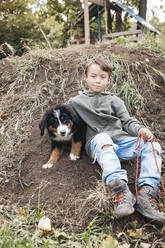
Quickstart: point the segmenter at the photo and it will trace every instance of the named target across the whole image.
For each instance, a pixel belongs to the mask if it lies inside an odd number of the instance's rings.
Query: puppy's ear
[[[71,114],[71,116],[73,123],[73,130],[77,129],[77,127],[80,121],[80,119],[77,113],[73,110],[72,110],[70,114]]]
[[[44,134],[44,131],[46,126],[49,115],[49,114],[48,110],[44,115],[40,123],[39,122],[39,127],[41,132],[41,136],[45,135]]]

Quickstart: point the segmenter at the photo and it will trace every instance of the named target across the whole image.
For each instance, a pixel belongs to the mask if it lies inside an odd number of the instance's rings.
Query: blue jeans
[[[107,185],[112,181],[117,178],[122,179],[128,182],[127,171],[123,169],[122,170],[120,160],[129,160],[133,158],[137,157],[137,150],[135,150],[135,145],[137,141],[137,137],[130,137],[123,140],[117,143],[114,143],[108,134],[104,133],[100,133],[93,138],[90,143],[90,148],[91,156],[93,160],[98,162],[102,169],[103,173],[103,179]],[[141,159],[141,167],[139,176],[137,184],[139,188],[145,184],[154,187],[158,186],[160,182],[160,176],[162,160],[161,155],[162,150],[160,145],[158,142],[154,142],[153,144],[156,151],[156,157],[159,168],[159,172],[155,162],[154,156],[153,154],[151,142],[144,144],[143,139],[140,146],[140,151],[139,156]],[[102,149],[106,145],[110,145],[104,149]]]

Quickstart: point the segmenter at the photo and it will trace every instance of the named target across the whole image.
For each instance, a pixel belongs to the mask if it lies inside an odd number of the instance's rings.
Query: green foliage
[[[130,29],[131,28],[131,24],[129,19],[127,13],[126,13],[122,22],[122,31],[125,31]]]
[[[165,48],[164,41],[165,41],[164,36],[159,35],[159,36],[156,37],[154,34],[148,31],[145,35],[144,35],[142,40],[138,42],[138,46],[141,47],[141,46],[145,48],[145,49],[149,49],[153,51],[160,51]]]
[[[54,16],[50,16],[49,18],[48,16],[42,24],[42,28],[43,28],[50,43],[53,49],[54,48],[60,48],[64,46],[66,42],[66,36],[63,35],[63,33],[64,25],[61,23],[56,21],[56,17]]]
[[[80,0],[64,0],[63,13],[67,18],[67,22],[70,24],[72,22],[77,18],[79,14],[82,10],[82,5]]]
[[[57,0],[48,0],[46,4],[45,13],[46,13],[46,17],[54,16],[56,21],[60,23],[64,22],[63,21],[62,12],[63,14],[63,7],[61,3]]]
[[[4,219],[2,224],[0,228],[0,237],[1,235],[0,243],[0,247],[3,248],[37,248],[41,247],[48,248],[54,248],[56,242],[52,240],[49,238],[44,238],[43,232],[41,230],[37,229],[36,225],[38,221],[35,211],[32,211],[28,210],[27,212],[27,216],[23,216],[20,214],[15,214],[15,215],[5,212],[1,210],[1,213],[3,213]]]
[[[127,43],[126,39],[124,38],[126,37],[121,36],[117,38],[116,37],[116,41],[117,43],[125,46]]]
[[[21,55],[26,52],[30,48],[48,48],[46,47],[59,48],[67,46],[67,41],[70,37],[71,23],[78,19],[79,15],[83,9],[82,0],[65,0],[61,1],[55,0],[46,0],[48,1],[40,0],[17,0],[13,1],[9,0],[2,0],[0,3],[0,59],[8,55]],[[98,18],[96,14],[96,19],[90,23],[91,42],[97,42],[98,38]],[[130,29],[130,23],[126,13],[122,22],[122,30],[124,31]],[[159,23],[157,18],[155,16],[151,23],[165,33],[164,25]],[[140,0],[125,0],[124,3],[128,6],[132,7],[133,6],[138,7]],[[105,35],[105,21],[104,14],[100,16],[101,28],[101,35]],[[77,29],[73,30],[73,36],[84,36],[82,27],[77,27]],[[152,46],[154,50],[159,49],[158,43],[154,43],[152,38]],[[121,44],[125,44],[125,41],[122,37],[116,41]],[[147,46],[151,46],[151,42],[148,38],[145,43],[149,41]],[[115,24],[113,20],[112,25],[112,29],[115,30]],[[42,28],[43,34],[41,31],[40,26]]]
[[[80,0],[64,0],[61,4],[59,1],[55,0],[48,0],[47,3],[47,7],[48,15],[47,17],[49,18],[54,17],[55,21],[62,25],[62,30],[61,28],[62,33],[60,36],[61,42],[60,46],[66,44],[66,39],[68,39],[70,34],[70,30],[71,24],[74,20],[77,20],[79,14],[82,10],[82,4]]]
[[[1,12],[0,27],[0,44],[2,44],[6,42],[10,44],[16,51],[16,55],[23,55],[21,54],[26,51],[22,43],[22,40],[31,39],[38,39],[39,33],[36,26],[36,21],[35,16],[32,12],[32,9],[29,8],[28,5],[31,1],[25,1],[23,2],[18,0],[14,3],[8,6],[7,4],[2,8],[3,12]],[[1,54],[1,57],[3,57],[3,54]]]
[[[6,18],[8,18],[8,15],[13,14],[18,14],[23,11],[26,11],[28,3],[29,4],[31,4],[35,2],[34,0],[23,0],[25,1],[17,0],[13,1],[7,0],[2,0],[0,3],[0,15],[1,19]]]
[[[165,34],[165,22],[160,23],[162,22],[160,22],[158,17],[154,16],[153,16],[150,22],[151,24],[152,25],[156,28],[163,34]]]
[[[75,20],[82,9],[81,2],[76,0],[73,1],[65,0],[63,4],[56,0],[49,0],[45,3],[38,0],[37,1],[31,0],[22,1],[22,0],[11,1],[7,0],[0,3],[0,8],[1,12],[0,19],[0,57],[2,58],[12,53],[7,47],[3,45],[6,41],[16,52],[16,55],[21,55],[25,52],[27,47],[36,47],[44,48],[48,47],[47,39],[50,43],[52,48],[58,48],[66,46],[69,37],[70,31],[70,25],[73,20]],[[47,41],[45,38],[39,27],[40,25],[46,37]]]
[[[132,109],[133,106],[136,106],[136,108],[142,109],[144,104],[144,99],[143,97],[135,86],[136,85],[134,85],[129,82],[125,82],[122,87],[121,90],[121,95],[125,102],[127,103],[128,109]]]
[[[128,6],[132,6],[130,7],[134,6],[138,7],[140,0],[125,0],[123,2]]]
[[[98,19],[97,19],[90,24],[91,42],[92,41],[94,40],[95,41],[99,40],[99,32],[98,23]],[[105,20],[104,16],[101,16],[100,19],[101,33],[101,37],[104,33],[105,35]]]

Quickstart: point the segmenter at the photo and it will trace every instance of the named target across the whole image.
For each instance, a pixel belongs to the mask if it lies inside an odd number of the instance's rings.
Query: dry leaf
[[[5,126],[2,126],[0,129],[0,134],[3,135],[4,135],[5,130]]]
[[[161,230],[162,233],[165,233],[165,226],[164,224]]]
[[[42,230],[48,232],[46,231],[51,231],[51,222],[49,218],[45,216],[43,216],[40,220],[38,224],[38,228]]]
[[[0,120],[4,120],[5,116],[5,113],[1,113],[3,114],[0,114]]]
[[[23,215],[26,219],[27,217],[27,215],[24,209],[20,207],[19,211],[21,215]]]
[[[140,229],[136,229],[136,231],[129,229],[127,229],[128,234],[132,237],[137,238],[141,238],[143,235],[143,230],[141,227]]]

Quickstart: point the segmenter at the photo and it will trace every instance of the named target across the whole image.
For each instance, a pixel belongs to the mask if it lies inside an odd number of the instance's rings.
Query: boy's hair
[[[96,57],[92,59],[86,64],[85,69],[85,74],[87,77],[89,67],[93,64],[95,64],[99,65],[102,70],[106,72],[108,72],[109,76],[112,74],[112,66],[108,60],[102,57]]]

